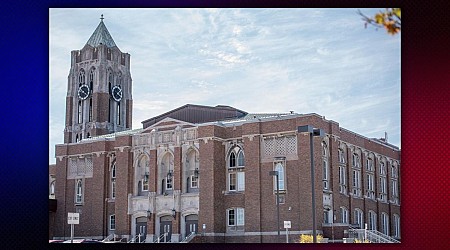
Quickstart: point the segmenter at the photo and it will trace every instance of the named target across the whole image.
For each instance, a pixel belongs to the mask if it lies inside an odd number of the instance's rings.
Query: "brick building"
[[[366,222],[369,228],[400,239],[400,150],[382,139],[367,138],[340,127],[338,123],[315,114],[252,114],[227,106],[212,107],[189,104],[142,122],[143,128],[131,130],[132,106],[130,64],[130,55],[118,49],[102,20],[83,49],[72,52],[72,66],[69,73],[64,144],[56,145],[56,165],[51,167],[50,191],[57,205],[50,223],[51,238],[70,238],[70,227],[67,223],[67,212],[80,212],[80,224],[75,226],[75,237],[103,239],[111,235],[130,240],[152,242],[166,232],[165,241],[179,242],[192,232],[200,233],[203,242],[284,242],[284,236],[278,239],[276,185],[279,189],[279,212],[280,230],[284,234],[283,221],[291,221],[290,240],[295,241],[300,234],[311,234],[313,226],[310,138],[308,133],[299,132],[299,127],[309,125],[323,130],[324,137],[313,137],[316,231],[333,241],[346,237],[350,225],[363,228]],[[278,171],[278,182],[269,172]]]

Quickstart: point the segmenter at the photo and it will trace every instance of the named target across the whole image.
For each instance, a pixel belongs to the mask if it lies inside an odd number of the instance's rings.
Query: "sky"
[[[400,35],[393,36],[380,29],[369,26],[365,29],[364,22],[357,13],[358,9],[175,9],[101,9],[51,8],[49,15],[49,164],[55,163],[55,145],[63,143],[65,116],[65,103],[70,65],[70,51],[82,49],[100,22],[100,15],[104,15],[104,22],[119,49],[131,55],[131,75],[133,82],[133,129],[142,127],[142,121],[187,104],[194,104],[211,106],[226,105],[251,113],[287,113],[291,111],[302,114],[315,113],[337,122],[340,126],[369,138],[382,138],[387,131],[389,143],[400,147],[401,56]],[[364,13],[371,16],[383,9],[360,9]]]

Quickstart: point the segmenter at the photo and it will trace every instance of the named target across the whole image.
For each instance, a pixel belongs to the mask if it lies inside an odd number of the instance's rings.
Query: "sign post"
[[[68,213],[68,224],[72,225],[71,226],[71,243],[73,243],[74,231],[74,224],[79,224],[79,213]]]
[[[284,221],[284,227],[286,230],[286,243],[289,243],[288,233],[288,229],[291,228],[291,221]]]

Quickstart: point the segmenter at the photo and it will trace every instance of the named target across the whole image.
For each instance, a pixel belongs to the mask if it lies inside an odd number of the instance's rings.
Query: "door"
[[[189,215],[185,217],[186,231],[185,230],[186,234],[185,237],[189,236],[192,232],[198,233],[198,215]]]
[[[161,242],[171,242],[172,228],[172,216],[165,216],[160,218],[160,235],[166,234],[164,235],[166,236],[161,238]]]
[[[145,241],[147,233],[147,218],[145,217],[140,217],[136,218],[136,242],[141,242]]]

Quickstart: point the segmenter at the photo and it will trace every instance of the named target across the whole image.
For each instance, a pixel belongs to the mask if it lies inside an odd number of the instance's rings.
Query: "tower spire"
[[[103,14],[101,14],[101,19],[100,17],[101,21],[102,23],[104,18],[103,15]]]

